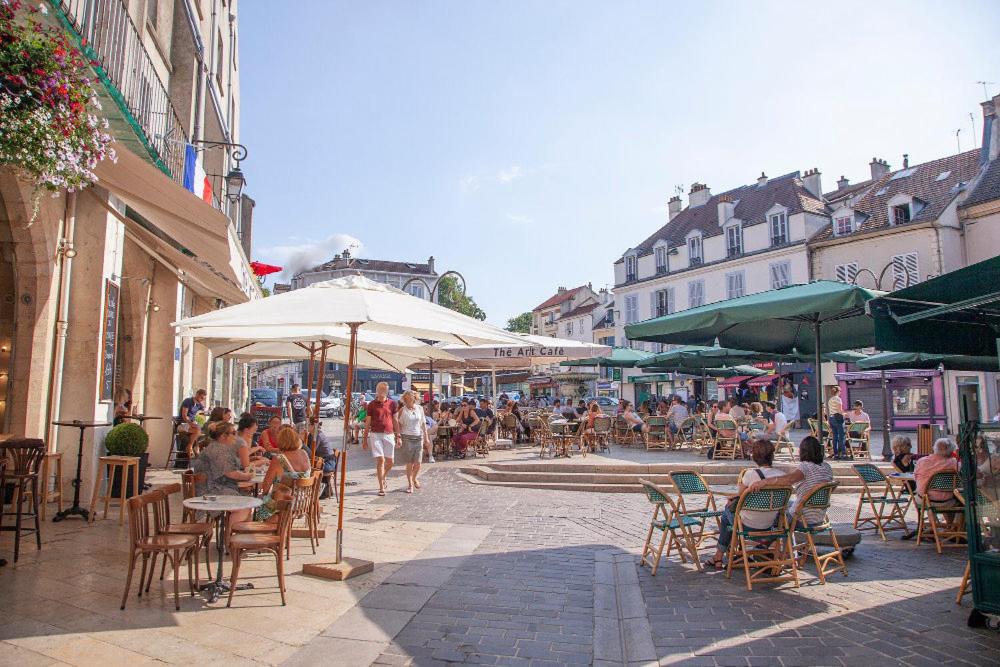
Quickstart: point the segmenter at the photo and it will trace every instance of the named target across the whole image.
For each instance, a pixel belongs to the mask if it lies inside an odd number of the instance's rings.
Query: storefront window
[[[996,553],[1000,552],[1000,432],[993,430],[979,433],[974,446],[974,452],[976,464],[976,476],[978,527],[981,537],[982,551]]]
[[[928,387],[902,387],[892,389],[892,400],[895,417],[917,416],[921,416],[930,414],[930,395]]]

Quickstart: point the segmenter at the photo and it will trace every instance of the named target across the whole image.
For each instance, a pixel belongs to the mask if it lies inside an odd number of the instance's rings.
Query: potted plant
[[[137,424],[126,422],[113,427],[105,438],[105,445],[108,455],[135,457],[139,458],[139,477],[136,489],[141,493],[144,483],[145,472],[148,466],[148,449],[149,435]],[[125,493],[129,495],[122,494],[120,469],[116,469],[112,482],[111,495],[115,497],[129,498],[132,489],[131,476],[127,481]]]

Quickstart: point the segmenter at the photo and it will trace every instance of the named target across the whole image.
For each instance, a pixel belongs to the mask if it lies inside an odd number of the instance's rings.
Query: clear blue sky
[[[956,129],[964,151],[980,143],[982,79],[1000,82],[1000,3],[994,2],[804,2],[489,2],[473,0],[372,2],[250,0],[240,3],[242,138],[249,148],[247,192],[256,199],[253,258],[287,264],[298,249],[308,249],[306,259],[331,257],[346,236],[359,240],[363,257],[417,261],[434,254],[439,270],[456,269],[466,276],[470,293],[497,324],[540,303],[560,285],[611,285],[613,261],[664,223],[666,203],[677,185],[705,182],[716,192],[751,182],[763,171],[772,176],[819,166],[827,191],[843,173],[854,182],[868,177],[868,162],[876,155],[898,167],[905,152],[913,164],[956,152]]]

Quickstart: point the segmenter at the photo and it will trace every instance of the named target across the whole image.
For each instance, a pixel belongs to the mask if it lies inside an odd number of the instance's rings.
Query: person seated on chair
[[[768,401],[763,403],[764,410],[770,418],[767,422],[767,426],[765,432],[770,439],[775,440],[779,438],[784,432],[787,425],[788,421],[783,413],[777,409],[775,403]]]
[[[176,431],[187,436],[184,447],[190,457],[195,443],[201,435],[202,429],[198,419],[205,410],[205,402],[208,392],[204,389],[198,389],[193,396],[185,399],[181,403],[178,414],[179,424]]]
[[[481,419],[487,418],[491,421],[486,432],[487,435],[491,435],[495,431],[497,420],[495,410],[490,406],[490,402],[484,398],[479,400],[479,407],[476,411],[477,416]]]
[[[832,468],[824,459],[824,448],[814,436],[807,436],[799,443],[799,464],[797,468],[787,473],[752,483],[749,487],[751,491],[773,486],[793,486],[794,496],[788,510],[788,517],[790,522],[803,499],[814,489],[823,484],[830,483],[834,480]],[[810,526],[822,523],[826,520],[825,512],[818,509],[807,509],[803,511],[802,517]]]
[[[666,417],[669,415],[671,404],[665,396],[659,400],[657,404],[656,415]]]
[[[952,455],[955,450],[953,443],[947,438],[938,438],[933,445],[933,453],[916,461],[914,469],[914,479],[916,483],[916,494],[925,495],[936,507],[949,508],[960,506],[960,502],[953,491],[928,489],[929,482],[934,475],[939,472],[958,472],[960,463]],[[962,513],[949,513],[948,530],[958,529],[960,522],[964,520]]]
[[[277,438],[282,426],[282,422],[280,417],[276,415],[269,418],[267,427],[258,438],[258,445],[265,454],[269,455],[278,451],[278,445]]]
[[[678,434],[684,421],[689,415],[688,408],[679,395],[674,395],[672,399],[671,404],[666,413],[668,420],[668,424],[671,431],[674,435]]]
[[[309,455],[302,447],[302,442],[296,429],[286,424],[279,433],[278,440],[280,453],[271,459],[261,487],[263,505],[258,508],[258,516],[260,521],[276,521],[277,501],[291,499],[292,495],[291,487],[295,479],[307,479],[312,473],[312,467]]]
[[[585,399],[580,399],[577,405],[574,409],[575,420],[580,420],[584,419],[588,411],[588,408]]]
[[[477,432],[480,424],[480,420],[476,412],[466,399],[463,399],[458,413],[455,418],[458,423],[459,427],[457,434],[453,436],[452,443],[455,449],[464,456],[469,445],[477,439]]]
[[[909,437],[898,435],[891,440],[891,449],[893,456],[892,462],[895,470],[900,473],[913,473],[915,466],[911,451],[912,445]],[[907,479],[904,483],[908,491],[911,495],[915,492],[916,488],[915,482]],[[909,530],[902,535],[901,539],[908,540],[916,536],[916,530]]]
[[[192,467],[196,473],[204,473],[207,479],[199,492],[208,495],[240,495],[239,483],[253,481],[253,473],[245,472],[240,458],[235,426],[225,421],[216,421],[208,427],[208,443],[199,456],[193,463]],[[247,520],[250,515],[250,509],[231,511],[228,525]]]
[[[258,426],[256,419],[249,413],[243,413],[237,423],[237,441],[240,446],[239,453],[244,469],[248,466],[261,467],[267,464],[267,460],[262,454],[262,448],[253,444],[253,438]]]
[[[604,415],[599,405],[595,400],[591,402],[584,418],[584,441],[589,448],[594,452],[596,436],[594,425],[595,419]]]
[[[640,434],[646,431],[646,425],[642,418],[637,414],[634,411],[631,404],[627,401],[623,401],[624,405],[624,412],[622,413],[622,417],[631,429],[633,431]]]
[[[870,429],[871,420],[870,417],[863,409],[863,402],[860,400],[855,400],[851,411],[846,414],[846,419],[850,424],[859,423],[863,423],[868,424]]]
[[[740,475],[737,490],[740,495],[749,488],[753,482],[773,478],[782,475],[781,471],[773,468],[774,450],[773,442],[763,439],[756,439],[751,446],[751,458],[757,467],[744,469]],[[703,562],[704,566],[722,569],[732,540],[736,506],[740,496],[738,495],[731,498],[727,503],[721,517],[720,530],[716,551],[710,559]],[[743,525],[751,529],[764,530],[773,527],[779,514],[775,511],[742,510],[740,516]]]
[[[726,403],[729,404],[728,413],[732,418],[738,422],[744,418],[747,414],[747,409],[735,401],[730,401]]]
[[[319,499],[327,499],[333,495],[333,487],[336,483],[336,473],[338,461],[338,456],[331,438],[324,433],[322,429],[322,420],[317,425],[316,442],[316,457],[322,461],[322,478],[324,482],[324,488]]]

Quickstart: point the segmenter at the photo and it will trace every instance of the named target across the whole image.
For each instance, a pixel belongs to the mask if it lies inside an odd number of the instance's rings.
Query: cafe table
[[[130,415],[127,415],[126,418],[138,422],[145,430],[145,422],[152,420],[160,420],[164,418],[161,416],[157,416],[141,414],[134,414]]]
[[[89,511],[80,506],[80,491],[82,484],[82,454],[85,429],[90,428],[96,428],[110,426],[110,422],[103,421],[99,422],[93,421],[71,420],[73,421],[53,421],[52,425],[79,428],[79,439],[76,472],[75,477],[71,482],[74,488],[74,494],[72,506],[56,514],[53,518],[53,522],[59,522],[74,515],[83,518],[85,522],[89,520]]]
[[[230,512],[248,509],[254,509],[263,504],[261,499],[256,497],[239,495],[207,495],[184,499],[183,506],[188,509],[206,512],[215,523],[216,531],[216,541],[218,557],[215,580],[201,586],[200,589],[207,592],[210,604],[216,602],[224,593],[228,593],[230,587],[228,582],[223,581],[222,572],[228,521]],[[243,590],[255,588],[252,583],[237,584],[237,590]]]

